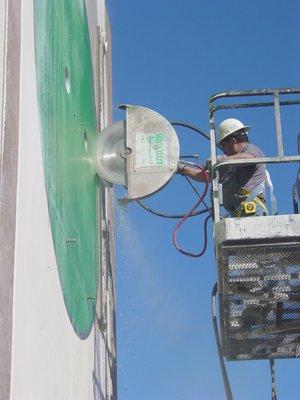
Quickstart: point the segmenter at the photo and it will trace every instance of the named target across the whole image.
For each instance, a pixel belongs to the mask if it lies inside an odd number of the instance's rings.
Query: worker
[[[231,216],[238,217],[252,215],[264,215],[268,214],[265,198],[265,194],[266,168],[265,164],[247,164],[245,165],[230,165],[219,168],[219,180],[222,185],[223,197],[223,206],[228,211]],[[218,146],[223,150],[224,155],[218,156],[218,162],[228,161],[238,159],[244,159],[263,158],[265,156],[261,149],[253,144],[249,143],[248,134],[250,127],[245,125],[241,121],[231,118],[223,121],[219,126]],[[178,165],[178,173],[186,176],[198,181],[205,181],[204,173],[197,168],[181,162]],[[207,160],[205,167],[210,179],[212,174],[210,160]]]

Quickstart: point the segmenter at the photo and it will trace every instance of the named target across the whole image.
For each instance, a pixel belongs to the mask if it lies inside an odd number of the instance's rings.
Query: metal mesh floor
[[[228,360],[239,360],[300,357],[300,245],[280,244],[280,245],[233,247],[223,247],[224,262],[219,273],[220,309],[223,352]]]

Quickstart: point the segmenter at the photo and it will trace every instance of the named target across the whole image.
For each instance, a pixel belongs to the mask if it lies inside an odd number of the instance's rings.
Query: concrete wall
[[[105,383],[104,391],[109,399],[117,399],[117,393],[116,342],[115,297],[115,283],[114,279],[115,275],[114,242],[114,206],[113,187],[101,180],[99,188],[101,201],[100,219],[101,223],[101,266],[99,280],[99,296],[96,309],[97,313],[97,319],[101,327],[101,334],[97,338],[99,354],[105,354],[105,357],[98,357],[99,362],[97,366],[99,370],[100,378],[100,382]],[[87,1],[87,14],[89,22],[91,43],[93,58],[94,77],[96,97],[96,104],[98,119],[98,127],[99,131],[112,122],[112,54],[111,33],[109,19],[103,2],[94,3]]]
[[[2,145],[1,149],[0,214],[0,338],[0,374],[0,399],[23,400],[47,400],[116,399],[116,362],[115,339],[113,233],[112,194],[110,187],[100,184],[100,195],[103,200],[99,217],[101,229],[101,267],[99,264],[100,288],[97,298],[95,323],[87,339],[82,340],[75,334],[66,310],[58,273],[50,225],[44,176],[35,64],[33,2],[12,0],[7,2],[0,0],[0,62],[3,66],[0,77],[6,84],[2,103],[6,105],[1,117],[5,123],[1,127]],[[108,123],[111,115],[111,91],[109,30],[104,11],[104,1],[86,1],[89,22],[97,96],[99,127]],[[5,31],[4,16],[12,29]],[[9,50],[5,57],[5,45]],[[20,58],[20,74],[18,67]]]
[[[4,76],[3,76],[5,57],[5,47],[6,29],[5,25],[6,21],[6,11],[7,5],[5,0],[1,0],[0,3],[0,126],[2,126],[3,101],[3,80]]]
[[[19,137],[19,77],[20,55],[20,0],[5,1],[1,0],[0,5],[0,103],[0,176],[0,361],[0,399],[9,399],[10,391],[11,365],[12,339],[13,299],[15,253],[16,200],[17,192],[18,145]]]

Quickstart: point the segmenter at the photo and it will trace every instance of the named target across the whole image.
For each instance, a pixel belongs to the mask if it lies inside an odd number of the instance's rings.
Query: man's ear
[[[230,139],[232,144],[233,145],[237,144],[237,139],[235,137],[231,137]]]

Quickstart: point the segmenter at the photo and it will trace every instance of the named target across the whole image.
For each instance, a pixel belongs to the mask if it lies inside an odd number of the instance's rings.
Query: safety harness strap
[[[252,190],[250,191],[243,188],[241,191],[241,195],[245,196],[245,198],[234,214],[236,217],[240,217],[244,215],[244,209],[243,205],[252,202],[260,208],[265,215],[268,215],[268,210],[266,206],[265,201],[261,194],[265,192],[265,181],[263,181]]]
[[[275,198],[273,186],[269,172],[266,169],[266,185],[269,190],[270,194],[270,198],[272,215],[276,215],[278,214],[277,203],[276,196]]]
[[[242,188],[242,193],[247,197],[244,202],[252,201],[262,209],[266,216],[269,214],[264,198],[261,197],[260,194],[265,192],[265,186],[268,188],[270,197],[271,209],[271,215],[277,215],[278,213],[277,202],[276,198],[274,194],[274,190],[270,175],[266,169],[266,179],[260,184],[255,187],[252,191],[248,191]],[[235,216],[239,217],[243,215],[243,208],[239,207],[237,211],[235,212]]]

